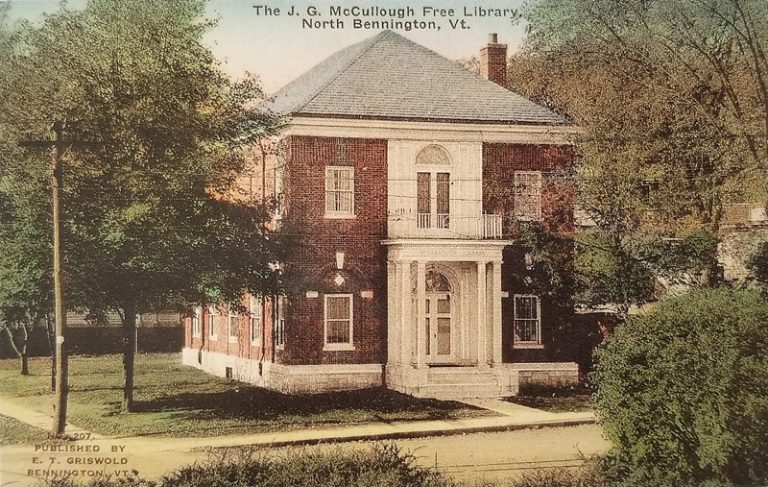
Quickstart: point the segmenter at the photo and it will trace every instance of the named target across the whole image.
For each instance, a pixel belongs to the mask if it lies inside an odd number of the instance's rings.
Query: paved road
[[[395,440],[402,450],[412,453],[420,465],[433,467],[460,480],[468,480],[473,484],[479,481],[509,478],[531,469],[558,466],[572,466],[580,464],[582,458],[606,451],[609,445],[602,437],[599,425],[582,425],[568,427],[529,429],[496,433],[483,433],[415,439]],[[17,487],[36,484],[28,469],[81,468],[85,471],[102,470],[109,472],[138,469],[144,477],[158,478],[165,472],[196,461],[206,461],[207,454],[200,451],[190,452],[186,451],[158,450],[156,441],[148,441],[143,445],[140,438],[132,438],[128,441],[101,439],[91,444],[100,446],[100,452],[95,454],[87,453],[35,452],[32,446],[0,447],[0,484]],[[89,464],[67,465],[67,458],[86,459],[90,457],[111,458],[113,463],[105,466]],[[322,449],[367,447],[371,442],[356,442],[314,447]],[[292,447],[268,449],[269,453],[279,454]],[[51,467],[49,458],[56,459],[57,463]],[[122,458],[126,458],[126,463],[120,463]],[[202,441],[197,447],[206,446]],[[40,463],[32,463],[35,457]]]
[[[491,481],[520,476],[524,472],[536,469],[560,466],[569,467],[581,465],[583,458],[606,452],[610,445],[602,436],[601,428],[595,424],[568,427],[529,429],[495,433],[481,433],[395,441],[403,451],[408,451],[415,456],[418,464],[432,467],[437,466],[438,470],[459,480],[467,480],[472,484],[485,480]],[[341,445],[342,448],[359,447],[368,443],[362,442]],[[319,448],[335,448],[330,444]]]

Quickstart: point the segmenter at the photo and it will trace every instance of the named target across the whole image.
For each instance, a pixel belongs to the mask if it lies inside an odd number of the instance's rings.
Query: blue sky
[[[330,29],[316,30],[302,28],[307,6],[315,6],[322,16],[316,19],[328,18],[329,6],[400,8],[410,5],[417,11],[417,20],[429,20],[421,15],[424,6],[454,10],[454,19],[465,19],[469,29],[452,29],[448,23],[448,17],[434,19],[441,26],[440,30],[399,32],[407,37],[451,59],[464,59],[477,54],[491,32],[499,33],[499,41],[509,44],[511,50],[518,48],[524,35],[522,25],[513,23],[508,17],[463,17],[464,7],[472,11],[477,7],[488,9],[520,8],[523,0],[439,0],[412,2],[401,0],[318,1],[298,0],[294,1],[278,0],[265,1],[249,0],[208,0],[208,16],[218,19],[218,26],[207,35],[206,41],[217,56],[224,64],[225,71],[236,78],[246,71],[259,75],[266,91],[271,93],[298,76],[337,50],[376,34],[379,30],[352,29],[350,18],[345,20],[345,29]],[[12,17],[40,21],[43,13],[56,11],[60,0],[10,0]],[[283,10],[280,16],[258,15],[254,5],[264,5]],[[70,8],[82,8],[87,0],[68,0]],[[289,17],[285,11],[293,5],[302,17]]]

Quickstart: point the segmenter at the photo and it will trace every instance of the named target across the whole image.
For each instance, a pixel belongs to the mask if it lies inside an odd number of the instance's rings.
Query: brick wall
[[[285,275],[290,287],[286,313],[286,344],[284,350],[277,353],[277,362],[288,364],[380,363],[385,361],[386,341],[386,250],[379,242],[386,238],[387,206],[387,140],[376,139],[325,138],[293,136],[286,141],[285,201],[286,209],[284,229],[294,237],[290,255],[285,263]],[[353,351],[324,351],[324,293],[353,293]],[[327,165],[352,166],[355,174],[354,197],[355,218],[346,219],[325,219],[325,169]],[[337,285],[336,252],[344,252],[343,284]],[[317,291],[318,297],[307,297],[306,291]]]
[[[262,350],[262,339],[252,343],[250,331],[250,317],[246,315],[238,316],[237,341],[229,341],[228,330],[229,311],[226,305],[218,306],[219,313],[215,319],[216,339],[212,340],[210,336],[211,316],[206,305],[202,311],[202,324],[200,337],[192,336],[192,318],[184,318],[184,347],[214,352],[219,352],[257,360],[271,361],[273,310],[272,302],[266,298],[264,305],[266,320],[262,322],[262,330],[265,345]],[[249,299],[246,295],[241,304],[247,308]]]
[[[542,223],[553,232],[573,232],[573,212],[574,192],[572,183],[557,179],[557,173],[572,166],[575,152],[571,146],[516,144],[483,144],[483,208],[485,213],[502,213],[509,216],[513,209],[513,184],[515,171],[542,171]],[[502,290],[509,292],[510,297],[503,300],[502,306],[503,358],[504,362],[542,362],[571,359],[567,341],[571,338],[562,333],[567,324],[572,307],[564,308],[563,304],[547,296],[540,296],[542,316],[542,341],[546,347],[542,350],[532,349],[513,349],[514,294],[541,294],[531,290],[526,284],[525,276],[529,273],[524,259],[525,251],[521,246],[513,245],[504,250],[502,271]],[[508,236],[515,236],[515,221],[510,218],[504,218],[504,233]]]

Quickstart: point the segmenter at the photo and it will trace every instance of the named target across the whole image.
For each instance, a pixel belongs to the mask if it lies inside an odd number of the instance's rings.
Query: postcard
[[[633,315],[709,307],[674,296],[717,281],[758,283],[768,238],[761,178],[740,186],[717,185],[718,225],[691,210],[675,222],[653,209],[663,200],[667,215],[714,204],[697,185],[683,197],[670,194],[703,174],[674,165],[662,138],[635,143],[650,132],[692,133],[705,119],[664,118],[668,128],[647,129],[644,107],[668,106],[651,96],[639,103],[610,76],[631,54],[587,68],[548,58],[541,23],[578,22],[539,12],[559,2],[479,1],[138,0],[0,1],[0,89],[8,88],[8,101],[0,103],[0,169],[1,263],[8,271],[0,274],[0,374],[0,486],[42,485],[66,478],[75,482],[179,479],[193,471],[203,486],[230,464],[279,483],[315,485],[334,474],[350,483],[391,481],[411,485],[498,483],[511,486],[525,476],[598,479],[598,460],[616,451],[621,410],[611,393],[635,384],[628,364],[619,345],[641,325],[627,325],[613,348],[597,346],[625,323],[646,323]],[[755,156],[707,173],[707,182],[760,168],[765,133],[734,130],[734,139]],[[597,116],[606,100],[637,109],[637,132],[620,132]],[[738,309],[759,309],[759,299],[745,291],[724,298],[693,294],[692,300],[732,299]],[[734,98],[750,84],[741,77],[732,88]],[[605,352],[606,368],[593,375],[596,358]],[[596,398],[596,376],[609,385]],[[687,171],[675,188],[665,181]],[[702,148],[696,160],[714,160]],[[660,107],[650,118],[670,115]]]

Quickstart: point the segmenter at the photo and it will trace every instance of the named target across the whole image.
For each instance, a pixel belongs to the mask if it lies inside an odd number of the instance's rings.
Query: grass
[[[0,446],[7,445],[31,444],[43,441],[47,439],[47,431],[28,425],[17,420],[6,416],[0,415]]]
[[[137,356],[135,380],[136,413],[119,413],[123,381],[121,355],[70,357],[69,421],[78,426],[111,437],[135,436],[194,437],[268,432],[365,423],[465,418],[495,414],[457,402],[415,398],[383,388],[310,395],[287,395],[246,384],[221,379],[181,364],[180,357],[175,354],[144,354]],[[3,395],[18,398],[31,408],[47,409],[54,396],[50,393],[50,359],[36,357],[30,364],[32,376],[21,376],[18,372],[18,360],[0,360],[0,377]]]
[[[588,387],[583,385],[578,386],[562,387],[530,387],[522,388],[517,396],[506,398],[506,401],[511,402],[525,406],[552,412],[580,412],[593,410],[591,401],[593,390]]]

